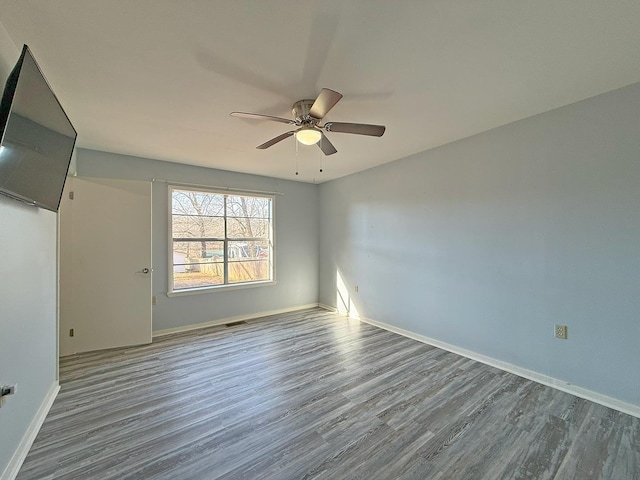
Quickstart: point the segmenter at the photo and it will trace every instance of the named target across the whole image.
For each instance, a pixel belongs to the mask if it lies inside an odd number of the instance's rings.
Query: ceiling
[[[188,0],[0,0],[0,20],[16,45],[28,44],[77,130],[80,147],[295,180],[318,183],[360,171],[546,111],[640,81],[640,4],[637,0],[606,2],[599,0],[344,0],[340,1]],[[229,117],[231,111],[253,112],[290,118],[292,104],[299,99],[314,98],[324,86],[345,94],[327,116],[326,121],[384,124],[388,128],[382,138],[334,133],[327,134],[339,152],[326,158],[316,146],[298,146],[292,137],[264,151],[254,147],[291,128],[285,124]]]

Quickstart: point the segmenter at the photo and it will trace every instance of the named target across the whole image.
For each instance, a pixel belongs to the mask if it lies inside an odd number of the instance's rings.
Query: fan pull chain
[[[320,168],[319,170],[321,174],[323,171],[323,162],[324,154],[323,154],[321,155],[320,156]],[[323,143],[324,139],[324,137],[321,137],[320,141],[320,145],[323,147],[324,147]],[[325,151],[322,148],[323,152]]]
[[[299,141],[295,140],[295,163],[295,174],[296,176],[299,175],[298,166],[298,153],[299,149],[298,142]]]

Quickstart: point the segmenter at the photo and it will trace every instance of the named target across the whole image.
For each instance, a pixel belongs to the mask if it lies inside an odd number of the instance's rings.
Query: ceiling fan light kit
[[[346,133],[381,137],[385,131],[385,126],[354,123],[331,122],[321,125],[321,121],[342,97],[340,93],[324,87],[315,100],[299,100],[292,106],[293,120],[267,115],[242,112],[231,112],[230,115],[235,117],[253,119],[274,121],[296,126],[299,128],[284,133],[256,147],[260,149],[265,149],[291,136],[295,136],[297,141],[305,145],[318,145],[325,155],[331,155],[337,152],[333,145],[322,131],[341,133]]]
[[[297,141],[303,144],[308,146],[313,145],[319,142],[323,134],[318,130],[312,127],[304,127],[297,131],[295,134]]]

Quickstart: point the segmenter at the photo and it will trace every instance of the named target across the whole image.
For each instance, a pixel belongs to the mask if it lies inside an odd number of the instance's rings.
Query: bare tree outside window
[[[174,291],[195,288],[272,280],[272,252],[273,248],[272,231],[272,219],[273,197],[267,197],[171,188],[171,228],[173,255],[172,286]]]

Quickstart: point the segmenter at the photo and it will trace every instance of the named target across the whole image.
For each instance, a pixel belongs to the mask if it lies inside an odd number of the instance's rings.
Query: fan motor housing
[[[310,124],[314,125],[318,123],[319,119],[310,116],[309,112],[315,100],[305,99],[304,100],[300,100],[293,104],[292,108],[292,112],[295,118],[296,122],[303,125]]]

